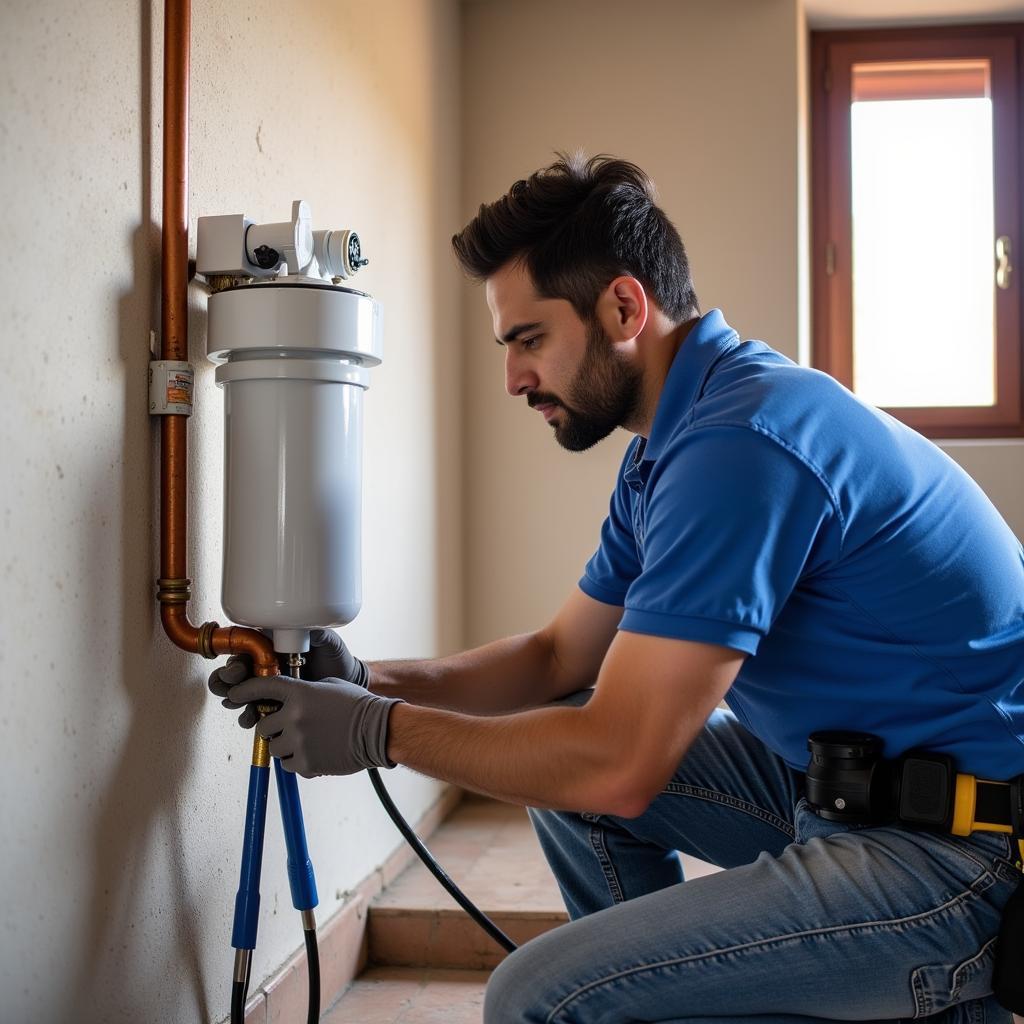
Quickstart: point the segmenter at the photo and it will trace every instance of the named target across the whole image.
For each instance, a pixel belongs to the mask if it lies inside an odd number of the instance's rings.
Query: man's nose
[[[539,379],[534,371],[526,366],[511,350],[507,348],[505,365],[506,389],[509,395],[515,397],[536,389],[539,383]]]

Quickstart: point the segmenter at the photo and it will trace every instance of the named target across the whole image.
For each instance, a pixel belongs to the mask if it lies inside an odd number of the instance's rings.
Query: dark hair
[[[635,164],[605,155],[592,156],[558,154],[554,163],[513,184],[506,195],[491,204],[482,204],[476,217],[451,240],[461,267],[476,280],[484,280],[512,260],[522,260],[542,297],[567,299],[584,320],[592,319],[599,294],[616,275],[627,274],[639,279],[658,306],[677,323],[700,313],[685,249],[677,230],[654,201],[654,187],[649,177]]]

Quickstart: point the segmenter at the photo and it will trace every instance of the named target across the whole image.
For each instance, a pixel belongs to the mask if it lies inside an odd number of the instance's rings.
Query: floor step
[[[518,945],[568,920],[561,897],[524,808],[473,796],[465,798],[429,841],[435,858],[472,901],[484,911]],[[506,953],[469,918],[418,860],[371,903],[368,921],[368,953],[370,962],[379,965],[476,970],[493,970]],[[718,869],[683,856],[685,874],[689,879]]]
[[[480,1024],[488,972],[387,967],[369,969],[355,981],[344,995],[321,1019],[321,1024]]]
[[[557,886],[543,857],[524,808],[472,797],[465,799],[429,842],[431,852],[464,893],[519,945],[568,919]],[[369,911],[368,929],[369,959],[375,964],[490,970],[505,956],[504,951],[471,920],[418,860],[375,899]]]

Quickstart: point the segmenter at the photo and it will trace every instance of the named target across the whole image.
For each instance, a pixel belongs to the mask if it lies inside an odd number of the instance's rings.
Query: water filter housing
[[[361,556],[362,403],[371,367],[381,363],[380,309],[369,295],[308,277],[291,275],[269,280],[254,280],[213,293],[208,306],[208,355],[218,364],[215,381],[224,391],[225,424],[224,521],[222,604],[227,615],[237,623],[273,630],[275,649],[282,652],[307,650],[310,628],[345,625],[357,615],[361,602]]]

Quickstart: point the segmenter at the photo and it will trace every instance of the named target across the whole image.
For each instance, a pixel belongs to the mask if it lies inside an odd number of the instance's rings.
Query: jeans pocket
[[[958,1003],[983,998],[991,994],[996,941],[994,937],[984,945],[981,950],[959,963],[953,964],[928,964],[915,969],[911,977],[911,985],[915,1001],[915,1019],[936,1014]]]

